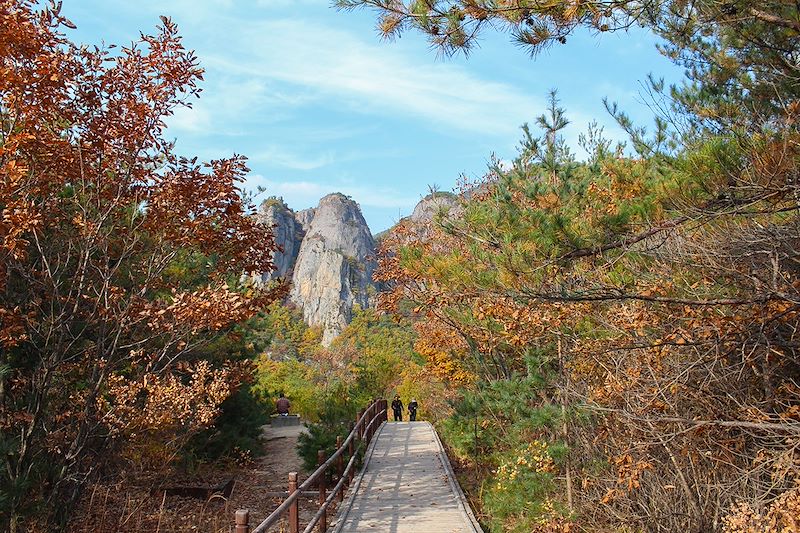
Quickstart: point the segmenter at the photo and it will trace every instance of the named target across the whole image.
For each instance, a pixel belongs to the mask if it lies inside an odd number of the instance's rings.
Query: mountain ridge
[[[274,269],[270,272],[254,273],[248,276],[255,284],[266,284],[282,278],[291,280],[289,300],[302,309],[305,322],[312,326],[320,326],[323,331],[323,345],[328,345],[350,322],[355,304],[364,308],[372,306],[381,287],[371,278],[377,266],[377,241],[405,221],[423,229],[442,209],[453,209],[457,204],[457,197],[451,193],[433,193],[422,198],[412,213],[387,230],[373,235],[356,201],[340,192],[325,195],[316,207],[297,211],[292,210],[281,197],[270,197],[263,201],[255,215],[258,221],[272,229],[279,250],[273,252]]]

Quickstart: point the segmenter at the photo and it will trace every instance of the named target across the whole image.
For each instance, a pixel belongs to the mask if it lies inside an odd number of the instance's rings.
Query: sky
[[[180,109],[168,121],[167,137],[175,139],[178,153],[206,161],[243,153],[251,170],[245,185],[249,190],[266,189],[255,201],[279,195],[295,210],[313,207],[323,195],[341,191],[358,202],[373,233],[381,232],[412,212],[415,204],[433,188],[452,191],[462,174],[471,179],[484,175],[491,155],[507,161],[515,156],[523,122],[533,123],[545,110],[548,91],[555,88],[571,123],[563,135],[579,158],[585,155],[577,145],[578,136],[593,119],[603,126],[608,137],[624,141],[624,135],[603,107],[602,97],[615,101],[638,123],[652,124],[652,114],[643,97],[642,82],[650,73],[676,83],[683,73],[657,52],[654,38],[642,30],[598,35],[582,31],[534,58],[511,42],[508,34],[486,32],[469,57],[441,58],[420,35],[410,32],[389,43],[377,35],[375,15],[368,11],[342,12],[330,7],[330,0],[64,0],[62,11],[78,28],[67,33],[73,41],[89,44],[129,44],[143,33],[153,33],[163,14],[177,23],[186,48],[194,50],[205,70],[201,96],[190,109]]]

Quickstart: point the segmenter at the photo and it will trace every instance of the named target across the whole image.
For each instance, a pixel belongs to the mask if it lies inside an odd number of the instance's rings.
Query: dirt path
[[[298,436],[305,430],[304,426],[296,426],[274,429],[269,426],[264,426],[265,455],[257,460],[254,466],[240,473],[241,481],[237,481],[237,486],[229,504],[229,509],[249,509],[251,513],[251,525],[256,526],[281,502],[280,498],[263,496],[267,492],[286,492],[288,487],[288,473],[298,471],[300,482],[306,478],[306,474],[303,470],[301,461],[296,450]],[[300,514],[301,522],[308,520],[316,510],[316,501],[312,498],[301,498]]]
[[[266,454],[259,461],[259,468],[272,473],[276,478],[276,482],[281,481],[281,489],[274,490],[286,490],[286,484],[288,473],[293,471],[302,472],[302,463],[296,451],[297,441],[300,434],[305,431],[305,426],[293,426],[273,429],[269,426],[264,426],[263,432]]]

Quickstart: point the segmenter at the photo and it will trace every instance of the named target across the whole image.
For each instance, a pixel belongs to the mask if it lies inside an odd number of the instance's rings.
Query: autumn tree
[[[541,138],[527,132],[512,168],[493,166],[485,179],[465,187],[459,216],[438,218],[435,233],[424,236],[404,224],[388,240],[377,276],[391,287],[382,304],[390,311],[412,306],[419,317],[419,329],[449,348],[459,364],[482,378],[475,391],[463,394],[476,400],[453,419],[470,436],[469,417],[475,417],[475,442],[489,442],[486,468],[493,472],[525,455],[525,442],[538,442],[554,461],[564,509],[605,517],[612,524],[706,531],[721,527],[720,516],[740,499],[761,513],[781,492],[791,490],[797,478],[796,457],[798,356],[792,339],[797,327],[797,273],[793,263],[798,208],[789,176],[795,175],[798,158],[796,148],[780,136],[741,139],[710,137],[702,147],[675,155],[633,160],[609,153],[588,164],[575,164],[565,153],[553,159],[546,148],[556,120],[540,120]],[[500,477],[483,496],[501,515],[517,521],[526,507],[511,508]],[[510,408],[503,390],[516,387],[525,379],[531,396],[514,395],[522,404]],[[531,494],[540,494],[545,473],[531,470]],[[572,450],[568,455],[556,451],[566,440]],[[542,413],[517,419],[515,412]],[[607,461],[609,468],[599,469],[597,461]]]
[[[201,164],[174,154],[173,144],[164,137],[165,119],[198,95],[202,72],[194,55],[183,48],[174,23],[164,17],[158,32],[119,49],[74,45],[61,30],[73,27],[54,4],[44,9],[34,0],[3,0],[0,4],[0,282],[0,446],[4,470],[0,478],[0,523],[11,532],[32,528],[35,516],[59,524],[86,481],[140,442],[160,443],[168,457],[191,433],[212,423],[222,402],[248,374],[246,365],[204,360],[197,350],[274,299],[277,293],[238,292],[230,281],[243,271],[268,271],[273,243],[269,232],[251,219],[240,185],[247,169],[241,156]]]
[[[583,138],[591,153],[586,166],[542,156],[549,137],[534,138],[526,128],[522,149],[511,170],[493,164],[485,179],[464,189],[463,216],[440,221],[435,243],[408,236],[404,227],[384,256],[379,276],[395,287],[383,304],[393,309],[409,298],[427,323],[436,322],[462,343],[461,360],[485,380],[510,380],[527,371],[530,349],[545,349],[559,379],[540,401],[563,406],[562,430],[532,434],[527,438],[566,439],[574,449],[563,465],[567,507],[638,527],[706,531],[726,527],[739,530],[791,515],[795,499],[796,460],[798,356],[793,339],[797,328],[797,204],[800,15],[796,3],[781,1],[622,1],[338,0],[342,9],[368,8],[377,12],[380,32],[389,39],[411,29],[423,33],[442,53],[468,52],[484,29],[506,30],[532,54],[567,40],[579,28],[605,33],[640,24],[664,39],[660,51],[687,69],[686,83],[668,88],[654,77],[648,83],[658,117],[651,135],[610,102],[606,107],[628,134],[637,159],[625,158],[592,130]],[[583,478],[579,491],[569,480],[576,459]],[[724,526],[720,517],[739,499],[744,500]],[[579,412],[591,412],[591,423],[573,424]],[[610,470],[595,470],[597,457],[606,457]],[[556,121],[537,121],[546,128]]]
[[[531,375],[531,355],[546,349],[533,374],[552,379],[530,402],[544,408],[561,406],[561,414],[521,437],[549,448],[566,440],[574,450],[557,465],[565,483],[565,509],[606,515],[610,523],[626,522],[633,526],[706,531],[721,527],[720,515],[744,500],[751,513],[790,513],[773,500],[797,481],[796,456],[798,355],[792,339],[797,327],[797,272],[793,265],[797,226],[795,184],[798,160],[791,94],[784,105],[770,113],[720,116],[715,128],[695,128],[684,147],[671,152],[661,149],[663,129],[650,138],[640,128],[628,128],[640,159],[625,158],[595,134],[594,155],[587,164],[577,164],[557,148],[558,106],[536,122],[544,131],[539,138],[526,129],[520,153],[510,169],[493,164],[484,180],[465,186],[460,216],[438,219],[436,233],[423,236],[402,225],[387,243],[378,276],[393,289],[383,300],[387,309],[397,309],[410,299],[425,331],[448,330],[458,361],[489,383]],[[514,458],[516,419],[495,399],[475,434],[506,435],[492,450],[507,448]],[[484,499],[497,505],[496,513],[516,520],[525,507],[509,508],[510,499],[488,492]],[[508,459],[495,453],[485,459],[499,472]],[[611,469],[596,470],[598,457],[608,461]],[[480,411],[472,407],[460,414],[480,417]],[[575,474],[582,476],[581,489],[575,489]],[[754,122],[762,125],[759,133],[749,130]]]

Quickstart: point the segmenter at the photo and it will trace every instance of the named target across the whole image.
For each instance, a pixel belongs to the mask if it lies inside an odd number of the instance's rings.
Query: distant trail
[[[340,533],[386,532],[391,533],[482,533],[457,483],[447,457],[433,428],[428,422],[388,422],[383,424],[367,453],[365,467],[341,508],[334,531]]]

